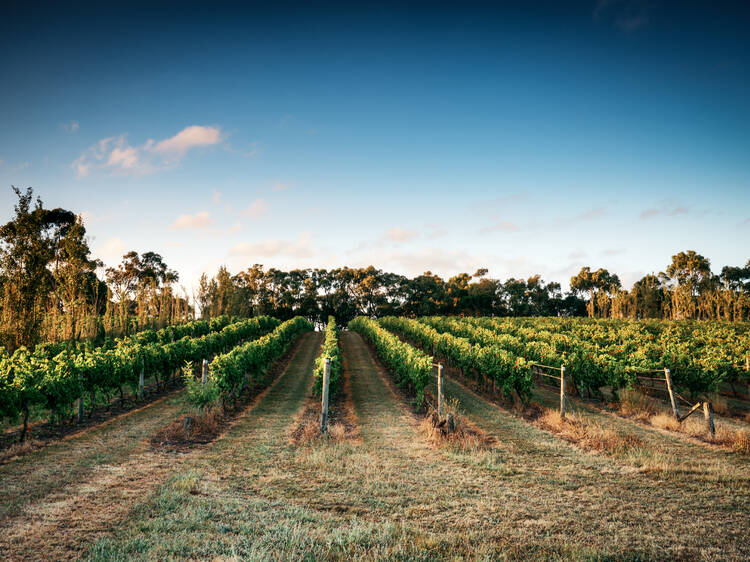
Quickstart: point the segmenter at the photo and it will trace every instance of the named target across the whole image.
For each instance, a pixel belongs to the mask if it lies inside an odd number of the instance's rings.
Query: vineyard
[[[51,424],[77,425],[76,406],[91,408],[129,389],[140,408],[63,440],[11,451],[0,459],[2,548],[12,559],[34,557],[48,533],[58,533],[53,557],[126,558],[201,557],[232,551],[243,557],[312,554],[315,558],[444,557],[448,556],[578,558],[594,554],[617,558],[699,557],[707,544],[719,558],[741,559],[750,554],[744,539],[750,505],[750,418],[741,407],[750,403],[748,360],[750,332],[745,324],[549,318],[417,317],[355,318],[342,330],[331,315],[322,335],[302,316],[283,321],[262,316],[248,319],[215,318],[109,340],[99,347],[83,344],[44,344],[30,351],[23,348],[1,358],[0,397],[6,423],[27,418],[30,408],[48,410]],[[682,418],[659,427],[653,420],[671,416],[662,374],[668,372],[678,397],[715,405],[716,436]],[[705,527],[683,527],[668,523],[685,506],[714,514]],[[566,500],[552,508],[547,499],[564,491],[584,499],[596,489],[605,495],[585,511]],[[329,395],[346,427],[329,431],[317,421],[321,410],[327,414]],[[650,518],[652,499],[666,493],[680,502],[680,507],[664,504],[661,523]],[[152,401],[143,393],[144,378],[164,387],[175,382],[163,399]],[[635,396],[649,403],[651,418],[619,408]],[[91,523],[103,509],[110,513],[105,535],[91,535]],[[70,497],[75,506],[38,519],[58,497]],[[508,516],[546,528],[545,533],[502,523]],[[628,515],[603,526],[600,518],[611,509]],[[221,431],[199,433],[226,411]],[[655,531],[645,539],[634,530],[647,519]],[[304,535],[282,538],[281,529],[291,525],[303,529]],[[169,438],[174,427],[181,432],[179,451],[170,449]],[[442,521],[438,513],[463,513],[469,520]],[[568,407],[559,413],[557,387],[561,387]],[[722,541],[719,531],[729,526],[739,534]],[[611,524],[618,528],[619,544],[610,543]],[[400,531],[388,526],[394,517],[404,522]],[[117,467],[140,466],[137,475]],[[106,484],[93,484],[110,469]],[[728,503],[716,502],[730,489]],[[49,478],[48,466],[61,468]],[[508,493],[518,499],[508,508]],[[575,530],[564,521],[576,519]],[[546,480],[555,472],[562,480]]]

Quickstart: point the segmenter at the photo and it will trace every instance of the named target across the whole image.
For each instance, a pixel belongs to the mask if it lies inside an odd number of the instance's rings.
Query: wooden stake
[[[142,364],[139,376],[139,383],[138,396],[139,400],[143,399],[145,382],[145,371],[144,363],[142,360]]]
[[[562,418],[566,417],[565,416],[566,404],[565,381],[565,366],[561,366],[560,391],[560,413]]]
[[[321,429],[321,433],[327,433],[328,419],[328,400],[329,388],[330,366],[330,358],[325,358],[323,374],[322,395]]]
[[[83,421],[84,409],[84,397],[83,392],[82,392],[78,399],[78,416],[77,414],[78,423],[82,423]]]
[[[437,378],[438,400],[438,416],[440,420],[442,418],[443,410],[443,366],[440,362],[437,367]]]
[[[209,369],[209,364],[207,359],[203,359],[202,366],[202,375],[201,379],[202,385],[205,385],[207,381]]]
[[[709,431],[712,437],[716,436],[715,435],[715,428],[713,416],[713,410],[711,402],[707,401],[703,403],[703,407],[704,417],[706,421]]]
[[[679,411],[673,387],[672,382],[670,371],[668,368],[664,369],[668,393],[670,398],[671,404],[675,418],[679,421],[680,417]]]

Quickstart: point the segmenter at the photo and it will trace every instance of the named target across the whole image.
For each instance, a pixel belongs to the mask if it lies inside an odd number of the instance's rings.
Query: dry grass
[[[185,422],[187,416],[176,420],[161,430],[153,440],[154,443],[163,444],[173,444],[197,442],[203,442],[215,438],[220,432],[226,418],[218,408],[210,408],[199,413],[190,415],[192,421],[187,427]]]
[[[750,454],[750,444],[747,430],[734,428],[723,425],[717,426],[715,436],[711,436],[701,410],[681,422],[657,400],[636,390],[624,389],[619,393],[620,401],[617,405],[617,412],[624,416],[643,422],[659,429],[681,433],[702,441],[708,443],[719,445],[741,454]],[[729,413],[729,408],[726,400],[721,396],[713,395],[711,399],[714,412],[720,415]],[[750,413],[745,419],[750,423]]]
[[[611,429],[604,428],[592,423],[587,423],[578,413],[563,418],[557,410],[545,409],[542,414],[536,421],[542,427],[588,450],[605,452],[613,454],[621,454],[634,449],[643,449],[647,446],[641,439],[634,435],[630,434],[621,435]]]
[[[714,413],[718,415],[725,416],[730,416],[732,413],[728,402],[726,398],[716,393],[714,393],[709,397]]]
[[[438,427],[436,420],[433,416],[425,416],[419,424],[420,429],[426,437],[427,441],[432,447],[439,448],[444,447],[456,452],[477,452],[491,448],[493,440],[483,432],[477,428],[470,428],[466,420],[461,421],[453,432],[447,433],[442,427]]]
[[[619,402],[618,404],[620,413],[625,416],[641,419],[650,415],[655,414],[661,409],[656,399],[636,390],[630,389],[623,389],[618,392]]]
[[[42,447],[43,444],[33,439],[29,439],[21,443],[15,443],[0,451],[0,464],[2,464],[16,459],[21,456],[38,449]]]

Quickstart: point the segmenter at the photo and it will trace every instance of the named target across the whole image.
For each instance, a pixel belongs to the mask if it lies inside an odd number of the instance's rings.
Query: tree
[[[672,310],[673,318],[677,319],[694,317],[698,308],[698,297],[702,289],[707,290],[712,280],[712,275],[710,267],[710,261],[706,258],[692,250],[672,255],[672,263],[666,268],[666,281],[672,284]]]
[[[603,316],[607,317],[610,299],[610,294],[614,291],[621,288],[621,284],[618,276],[614,274],[610,274],[607,269],[601,268],[594,272],[588,267],[583,267],[577,275],[571,278],[571,289],[575,292],[588,292],[589,296],[588,307],[588,312],[590,317]]]
[[[661,318],[664,313],[664,305],[667,298],[667,293],[659,277],[650,273],[634,283],[633,287],[630,293],[634,304],[634,316],[637,318]]]
[[[34,199],[32,188],[28,188],[25,193],[13,186],[18,201],[14,208],[15,217],[0,228],[0,274],[4,291],[3,298],[3,325],[6,331],[6,344],[11,351],[21,346],[32,346],[40,341],[41,329],[50,292],[55,284],[49,267],[59,252],[58,245],[77,220],[72,212],[59,208],[45,209],[40,198]],[[65,252],[71,255],[80,251],[72,249],[73,239],[68,238]],[[78,244],[82,243],[82,225],[79,226]],[[79,250],[86,254],[88,250]]]

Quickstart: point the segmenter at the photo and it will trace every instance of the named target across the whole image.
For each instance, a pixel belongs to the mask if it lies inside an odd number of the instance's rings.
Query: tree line
[[[497,316],[587,316],[601,318],[650,318],[743,321],[750,320],[750,260],[743,266],[725,266],[718,275],[712,273],[710,261],[692,250],[675,254],[663,273],[644,275],[629,291],[623,289],[619,277],[605,269],[584,268],[570,280],[570,290],[564,292],[558,282],[545,282],[539,275],[503,281],[489,277],[487,268],[445,279],[429,271],[412,278],[374,268],[296,269],[285,271],[256,264],[234,275],[222,266],[215,276],[202,275],[195,298],[177,290],[178,273],[168,267],[158,252],[127,252],[118,266],[107,268],[91,254],[82,217],[62,208],[47,209],[30,188],[25,191],[13,188],[18,198],[13,218],[0,228],[0,343],[11,351],[19,347],[64,340],[96,340],[185,321],[196,317],[272,315],[285,320],[299,314],[323,325],[331,314],[342,324],[358,315],[371,316],[399,315],[408,316],[445,315]]]
[[[12,187],[18,199],[12,220],[0,227],[0,342],[11,352],[22,346],[31,347],[39,343],[74,340],[101,340],[109,336],[120,336],[146,328],[160,327],[192,318],[195,312],[186,296],[178,295],[174,286],[178,274],[168,268],[159,254],[148,252],[140,255],[136,252],[127,253],[118,267],[105,269],[101,261],[92,257],[82,217],[62,208],[47,209],[30,187],[25,191]]]
[[[473,274],[461,273],[446,280],[430,272],[411,278],[374,268],[298,269],[285,271],[256,264],[234,276],[222,266],[215,277],[201,276],[196,303],[204,316],[269,314],[288,319],[298,314],[322,324],[331,314],[343,323],[359,315],[377,317],[389,315],[414,316],[443,315],[498,316],[586,316],[600,318],[640,318],[745,321],[750,319],[750,259],[744,267],[724,267],[720,275],[712,275],[709,260],[693,251],[676,254],[663,273],[647,275],[635,283],[631,291],[623,290],[618,276],[603,269],[593,271],[587,266],[570,279],[570,291],[564,292],[558,282],[545,282],[538,274],[525,279],[512,278],[504,281],[487,277],[487,269],[480,269]]]

